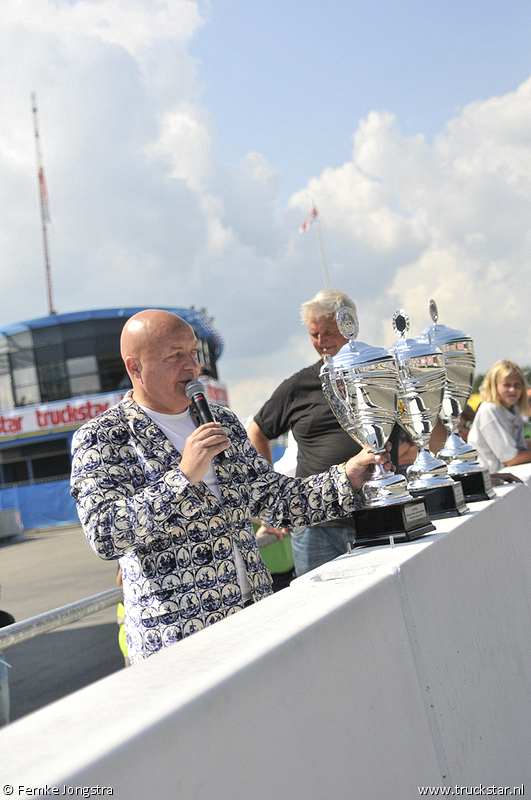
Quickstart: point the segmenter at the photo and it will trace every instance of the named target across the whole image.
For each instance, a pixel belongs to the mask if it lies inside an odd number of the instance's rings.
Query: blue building
[[[70,448],[73,432],[84,422],[119,401],[130,385],[120,354],[119,341],[124,322],[143,308],[121,308],[52,315],[0,328],[0,509],[18,508],[25,530],[78,522],[75,505],[69,493]],[[189,322],[196,334],[199,346],[198,358],[209,377],[203,380],[212,400],[227,403],[226,387],[218,381],[217,362],[223,350],[223,341],[204,312],[193,309],[166,308]]]

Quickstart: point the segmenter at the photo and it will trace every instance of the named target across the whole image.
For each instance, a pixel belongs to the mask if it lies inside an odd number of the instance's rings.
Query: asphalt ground
[[[116,587],[117,562],[107,562],[98,558],[89,546],[79,524],[29,533],[25,538],[16,540],[0,540],[0,608],[12,614],[18,622]],[[124,667],[124,660],[118,645],[118,627],[116,619],[116,607],[112,606],[88,617],[5,649],[3,655],[8,664],[11,711],[10,717],[13,721],[101,678]]]

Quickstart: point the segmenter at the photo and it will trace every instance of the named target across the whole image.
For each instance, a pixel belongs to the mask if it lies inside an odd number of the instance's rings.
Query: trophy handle
[[[338,401],[342,410],[346,412],[350,421],[351,415],[350,410],[346,399],[347,395],[344,382],[335,368],[333,358],[329,355],[325,355],[325,362],[328,367],[328,373],[326,380],[323,384],[323,390],[338,420],[341,422],[342,415],[338,415],[334,398]]]

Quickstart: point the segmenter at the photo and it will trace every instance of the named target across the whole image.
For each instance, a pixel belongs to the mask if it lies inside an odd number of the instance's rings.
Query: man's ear
[[[125,364],[127,371],[131,378],[140,379],[141,375],[141,365],[140,360],[133,356],[128,356],[125,360]]]

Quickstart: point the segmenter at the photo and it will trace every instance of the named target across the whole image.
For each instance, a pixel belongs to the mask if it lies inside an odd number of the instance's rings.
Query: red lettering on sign
[[[83,422],[95,417],[109,407],[109,403],[100,404],[89,401],[77,407],[73,406],[69,403],[64,407],[43,412],[35,408],[38,428],[46,428],[62,426]]]
[[[0,416],[0,433],[7,434],[13,433],[17,433],[21,431],[22,421],[22,417],[8,417]]]

